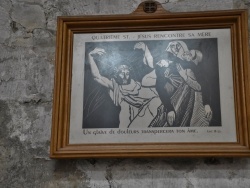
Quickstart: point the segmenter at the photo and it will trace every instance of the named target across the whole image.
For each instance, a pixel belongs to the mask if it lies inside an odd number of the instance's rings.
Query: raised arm
[[[153,63],[153,58],[150,51],[149,50],[146,44],[142,42],[138,42],[140,43],[136,43],[134,47],[134,49],[142,49],[145,53],[143,59],[144,64],[150,66],[148,67],[154,68]]]
[[[96,54],[101,55],[105,54],[105,50],[100,48],[95,48],[94,50],[89,53],[88,58],[89,56],[89,61],[92,75],[93,75],[95,81],[96,81],[100,84],[108,88],[113,89],[113,86],[112,81],[105,77],[101,76],[98,68],[96,64],[92,55]]]

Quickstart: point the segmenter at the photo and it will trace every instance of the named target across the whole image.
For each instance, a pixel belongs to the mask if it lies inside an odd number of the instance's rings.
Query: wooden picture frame
[[[53,116],[50,154],[50,158],[84,158],[107,157],[231,157],[250,157],[250,104],[249,79],[247,10],[234,10],[203,12],[175,13],[166,12],[157,1],[152,4],[142,3],[134,13],[127,15],[84,16],[58,17],[55,74],[53,108]],[[210,112],[204,103],[207,94],[211,96]],[[125,86],[133,82],[136,89],[131,90]],[[203,61],[203,68],[199,69],[197,64]],[[153,79],[145,81],[146,78],[152,78],[151,71],[155,73]],[[207,79],[198,79],[200,76],[207,76]],[[208,119],[196,124],[204,117]],[[191,87],[190,82],[199,84]],[[171,76],[178,73],[178,79]],[[170,113],[173,107],[174,115]],[[167,82],[172,86],[166,86]]]

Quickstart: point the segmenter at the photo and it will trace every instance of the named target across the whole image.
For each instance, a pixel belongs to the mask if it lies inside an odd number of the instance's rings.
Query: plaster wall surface
[[[154,158],[132,159],[102,159],[50,160],[49,155],[49,149],[52,111],[52,100],[55,56],[56,16],[67,15],[93,15],[126,14],[133,12],[142,0],[9,0],[0,0],[0,188],[18,188],[22,187],[61,188],[135,188],[224,188],[232,187],[245,188],[250,187],[250,159],[244,158],[221,158],[217,159],[205,158]],[[168,11],[177,12],[215,10],[236,9],[243,8],[250,9],[250,0],[171,0],[167,1],[159,0]]]

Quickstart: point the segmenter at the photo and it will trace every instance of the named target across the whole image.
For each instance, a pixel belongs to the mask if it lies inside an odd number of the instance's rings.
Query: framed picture
[[[248,42],[247,10],[234,10],[210,12],[172,13],[167,12],[156,2],[148,9],[143,2],[134,13],[127,15],[60,17],[58,19],[53,110],[53,117],[51,143],[51,158],[82,158],[105,157],[193,157],[197,156],[226,157],[250,157],[250,122]]]

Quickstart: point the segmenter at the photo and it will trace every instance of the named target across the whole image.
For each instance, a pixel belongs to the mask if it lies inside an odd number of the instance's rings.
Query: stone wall
[[[250,159],[244,158],[163,158],[123,159],[53,160],[49,159],[49,151],[52,109],[52,98],[55,57],[56,16],[67,15],[85,15],[128,14],[137,8],[141,0],[38,0],[0,0],[0,7],[0,187],[26,187],[36,187],[55,188],[59,187],[106,188],[182,188],[206,188],[250,187]],[[159,0],[164,8],[172,12],[176,12],[249,8],[250,0],[171,0],[167,1]]]

